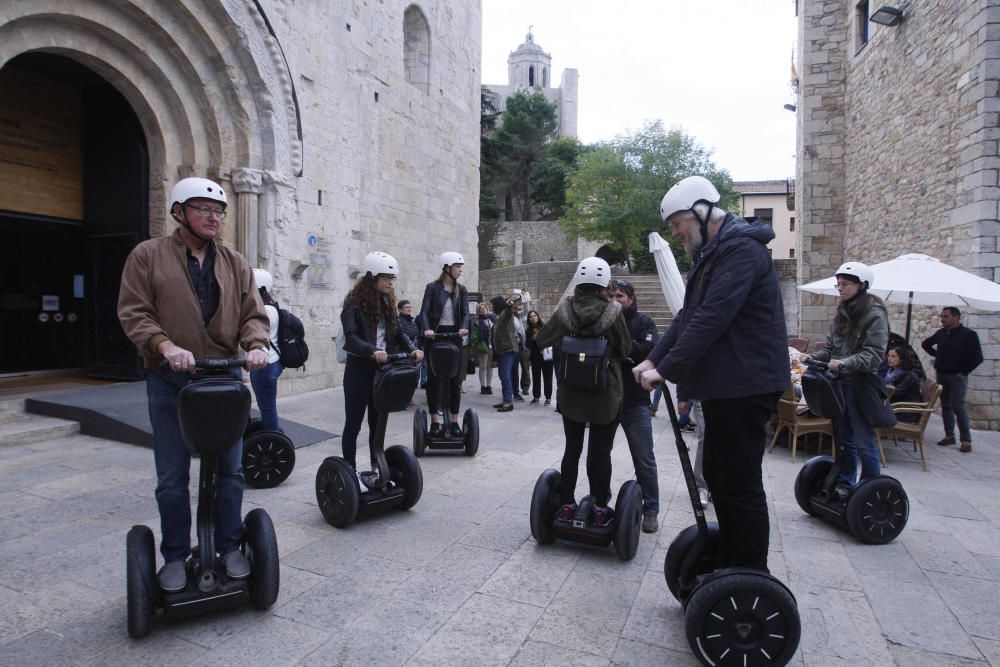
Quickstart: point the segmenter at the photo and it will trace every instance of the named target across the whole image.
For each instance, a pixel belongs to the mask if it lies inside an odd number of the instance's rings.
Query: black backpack
[[[608,340],[604,338],[593,338],[567,335],[562,338],[559,352],[558,371],[558,383],[587,391],[600,392],[606,390],[609,362]]]
[[[276,306],[279,318],[278,329],[278,350],[280,361],[285,368],[298,368],[303,367],[309,356],[309,349],[304,339],[304,327],[300,319],[292,313],[285,309]]]

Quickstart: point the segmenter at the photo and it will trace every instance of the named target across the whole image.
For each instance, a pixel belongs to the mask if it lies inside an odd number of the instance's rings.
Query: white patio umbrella
[[[673,314],[677,314],[683,306],[685,286],[669,244],[658,233],[654,232],[648,236],[650,254],[654,256],[661,287]]]
[[[970,307],[985,310],[1000,310],[1000,285],[942,262],[935,258],[922,254],[913,253],[871,266],[874,276],[871,292],[888,302],[907,304],[906,338],[909,342],[910,324],[913,305]],[[828,295],[837,295],[834,285],[834,278],[830,277],[800,286],[799,290]]]

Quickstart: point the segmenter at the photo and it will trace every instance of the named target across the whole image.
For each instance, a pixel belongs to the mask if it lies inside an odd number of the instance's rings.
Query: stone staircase
[[[0,446],[25,444],[35,442],[57,439],[78,433],[81,427],[78,422],[29,414],[24,411],[24,400],[16,400],[0,401]]]
[[[644,313],[653,319],[656,324],[658,334],[662,336],[672,322],[673,314],[668,306],[659,281],[659,277],[655,274],[629,274],[612,276],[618,278],[624,278],[633,284],[640,312]]]

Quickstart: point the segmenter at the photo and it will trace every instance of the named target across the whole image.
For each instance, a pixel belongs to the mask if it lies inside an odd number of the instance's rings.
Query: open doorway
[[[117,379],[135,379],[140,371],[138,357],[118,324],[116,305],[122,267],[130,250],[148,235],[149,162],[145,135],[132,107],[113,86],[90,69],[67,57],[36,52],[14,57],[0,71],[0,222],[7,257],[0,265],[0,376],[61,370]]]

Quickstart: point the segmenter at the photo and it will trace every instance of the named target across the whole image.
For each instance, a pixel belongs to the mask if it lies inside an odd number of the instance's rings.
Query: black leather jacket
[[[463,285],[456,283],[458,288],[458,294],[446,292],[439,281],[434,281],[426,285],[420,312],[416,319],[421,332],[429,330],[436,330],[439,323],[446,304],[450,304],[456,309],[454,320],[458,329],[470,330],[470,318],[467,291]]]
[[[367,359],[376,351],[376,339],[377,333],[369,324],[357,305],[352,303],[345,306],[341,314],[344,339],[344,349],[351,355]],[[386,338],[386,352],[391,354],[403,351],[412,352],[415,347],[397,321],[395,332],[395,338]],[[388,306],[383,300],[382,305],[384,313],[388,314]],[[391,317],[398,317],[397,313],[392,313]]]

